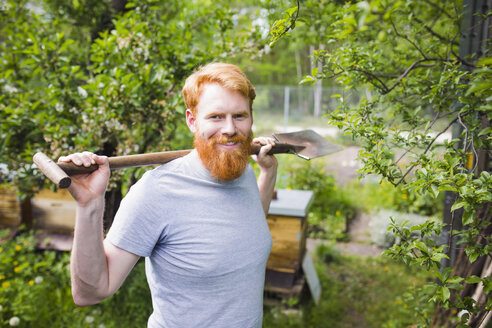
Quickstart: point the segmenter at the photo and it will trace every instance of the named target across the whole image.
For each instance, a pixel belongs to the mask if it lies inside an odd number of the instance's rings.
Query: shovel
[[[287,153],[294,154],[306,160],[330,154],[341,150],[341,147],[329,142],[324,138],[312,130],[303,130],[298,132],[275,134],[272,136],[277,142],[268,153],[269,155]],[[78,166],[72,163],[56,163],[47,157],[44,153],[38,152],[33,156],[33,160],[37,167],[54,183],[60,188],[69,188],[71,181],[69,176],[79,174],[88,174],[98,169],[97,163],[88,167],[82,166]],[[191,152],[191,150],[181,150],[122,156],[108,157],[110,169],[118,169],[150,165],[163,164],[184,156]],[[261,147],[259,144],[252,144],[251,154],[258,154]]]

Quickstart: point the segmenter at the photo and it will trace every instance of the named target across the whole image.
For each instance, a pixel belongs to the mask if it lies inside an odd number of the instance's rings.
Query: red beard
[[[194,139],[194,145],[205,168],[209,171],[212,177],[223,182],[231,181],[239,177],[243,174],[248,163],[251,151],[252,133],[250,132],[248,136],[236,135],[231,137],[221,136],[211,137],[210,139],[206,140],[197,132]],[[225,144],[229,142],[238,143],[238,147],[231,150],[226,150],[218,148],[218,144]]]

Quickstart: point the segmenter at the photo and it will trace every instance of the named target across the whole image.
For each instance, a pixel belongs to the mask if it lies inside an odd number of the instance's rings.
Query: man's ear
[[[193,134],[197,131],[196,130],[195,124],[196,120],[191,110],[189,109],[187,109],[186,112],[186,120],[188,127]]]

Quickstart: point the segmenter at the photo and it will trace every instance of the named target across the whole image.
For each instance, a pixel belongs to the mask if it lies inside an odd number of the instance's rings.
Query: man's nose
[[[236,128],[235,123],[232,117],[227,117],[224,122],[224,124],[222,128],[222,134],[227,135],[232,135],[236,134]]]

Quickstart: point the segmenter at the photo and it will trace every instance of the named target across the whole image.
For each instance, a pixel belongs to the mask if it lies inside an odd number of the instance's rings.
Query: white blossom
[[[8,93],[13,93],[18,92],[18,89],[11,85],[8,84],[4,86],[4,91]]]
[[[111,118],[105,122],[106,126],[110,129],[119,130],[124,130],[124,126],[117,120],[113,118]]]
[[[94,321],[94,317],[92,316],[86,316],[85,321],[88,323],[93,323]]]
[[[56,111],[59,112],[63,112],[64,108],[64,105],[61,103],[57,103],[55,106]]]
[[[7,164],[1,163],[0,164],[0,173],[3,175],[8,175],[9,172]]]
[[[77,89],[79,95],[83,98],[87,98],[88,94],[86,90],[79,86]]]
[[[9,323],[10,326],[18,326],[20,323],[20,319],[18,317],[14,316],[15,317],[10,318]]]
[[[44,277],[38,276],[36,278],[35,276],[34,282],[37,283],[42,283],[44,279],[42,278]]]

